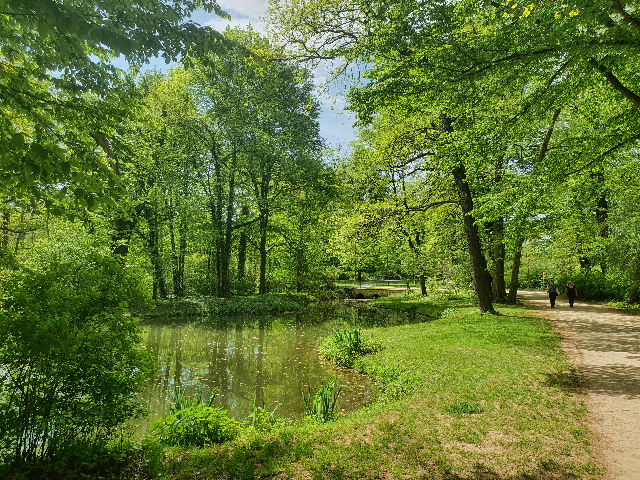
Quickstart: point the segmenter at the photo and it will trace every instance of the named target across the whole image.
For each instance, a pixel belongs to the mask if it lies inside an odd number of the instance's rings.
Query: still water
[[[156,372],[142,396],[149,406],[149,416],[136,422],[138,433],[144,433],[155,419],[168,413],[175,387],[179,386],[187,397],[193,397],[197,392],[206,400],[214,389],[218,389],[213,405],[227,410],[228,416],[243,421],[253,410],[253,405],[272,411],[279,417],[300,418],[303,413],[302,392],[315,392],[324,380],[335,374],[342,388],[336,407],[341,412],[353,411],[371,402],[378,390],[369,378],[345,369],[339,369],[321,358],[318,351],[318,341],[338,328],[355,327],[390,326],[413,322],[415,318],[399,312],[359,308],[315,305],[303,313],[274,316],[217,319],[206,318],[199,321],[169,325],[143,325],[144,333],[143,344],[156,360]]]

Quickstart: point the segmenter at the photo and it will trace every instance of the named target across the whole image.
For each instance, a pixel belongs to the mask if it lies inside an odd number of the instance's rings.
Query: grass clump
[[[462,401],[458,401],[446,407],[445,411],[450,414],[476,414],[484,412],[484,410],[482,406],[478,404],[470,404]]]
[[[362,355],[374,353],[380,350],[382,346],[379,342],[375,342],[370,338],[364,336],[361,328],[357,327],[353,329],[346,329],[336,330],[321,343],[320,348],[320,353],[336,364],[344,367],[353,368],[357,359]]]

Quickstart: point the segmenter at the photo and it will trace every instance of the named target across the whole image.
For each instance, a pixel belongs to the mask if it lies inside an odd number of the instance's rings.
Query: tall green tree
[[[2,162],[0,170],[2,193],[9,201],[34,202],[46,198],[50,203],[69,192],[81,203],[88,207],[112,193],[107,182],[114,183],[113,157],[108,154],[115,129],[130,109],[129,96],[132,85],[109,61],[121,55],[133,65],[140,65],[159,53],[168,61],[184,56],[200,54],[219,45],[219,35],[210,28],[198,26],[186,19],[197,7],[226,16],[215,1],[190,1],[170,2],[163,0],[144,2],[56,0],[37,0],[31,1],[7,0],[0,7],[0,96],[3,100],[0,106],[0,142],[2,146]]]

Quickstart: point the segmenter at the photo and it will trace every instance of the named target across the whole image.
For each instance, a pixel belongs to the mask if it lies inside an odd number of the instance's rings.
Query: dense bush
[[[556,283],[560,288],[560,293],[563,294],[569,280],[576,286],[579,298],[587,300],[598,300],[613,299],[624,300],[626,293],[626,285],[616,285],[613,281],[598,270],[593,270],[589,272],[581,272],[572,276],[564,275],[560,276],[556,279]]]
[[[222,443],[234,439],[239,433],[239,423],[227,416],[227,411],[203,403],[199,404],[193,404],[157,420],[151,425],[151,432],[155,434],[161,443],[170,446],[195,447],[203,447],[209,445]]]
[[[143,303],[146,298],[137,278],[111,258],[98,250],[69,243],[43,254],[33,253],[28,263],[12,272],[3,286],[3,296],[0,311],[0,449],[0,457],[9,462],[41,460],[83,443],[100,444],[106,443],[126,419],[141,412],[135,395],[143,389],[150,366],[149,355],[139,347],[140,338],[137,320],[126,315],[124,309],[128,302]]]

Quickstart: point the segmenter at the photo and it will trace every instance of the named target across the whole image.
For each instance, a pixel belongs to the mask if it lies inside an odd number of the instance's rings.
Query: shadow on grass
[[[304,478],[310,478],[320,480],[360,479],[401,478],[413,479],[466,480],[547,480],[551,478],[566,479],[576,479],[599,478],[600,469],[592,464],[587,464],[578,469],[570,466],[566,466],[554,461],[540,460],[536,466],[523,473],[501,473],[485,465],[477,463],[471,469],[467,469],[462,473],[450,473],[450,467],[443,465],[438,465],[430,461],[428,465],[420,466],[414,471],[409,470],[402,473],[397,470],[393,472],[372,470],[365,471],[359,470],[351,471],[343,466],[323,468],[321,471],[305,472]],[[289,478],[280,474],[265,476],[259,478]]]
[[[434,476],[428,474],[420,478],[441,478],[444,480],[466,480],[470,479],[495,480],[548,480],[549,478],[574,479],[597,478],[601,472],[599,468],[592,464],[586,464],[578,471],[573,467],[564,465],[551,460],[540,460],[534,468],[527,472],[512,474],[502,474],[497,472],[493,469],[481,464],[476,464],[471,472],[466,471],[463,476],[456,474],[444,474],[440,477]]]
[[[298,464],[299,468],[293,474],[296,478],[325,479],[359,479],[401,478],[455,480],[484,479],[509,480],[546,480],[550,478],[575,479],[599,478],[600,469],[591,463],[576,465],[574,461],[566,465],[551,459],[540,459],[535,464],[521,467],[525,471],[521,473],[506,473],[487,465],[493,458],[487,457],[487,464],[477,462],[472,466],[456,473],[448,458],[437,457],[435,452],[422,458],[409,457],[406,461],[397,457],[392,461],[393,472],[389,471],[384,459],[376,464],[377,453],[372,450],[367,452],[352,451],[352,455],[331,461],[316,454],[319,446],[309,442],[292,442],[284,445],[278,438],[259,445],[246,445],[216,452],[206,450],[192,455],[179,456],[164,465],[162,478],[202,478],[211,479],[218,478],[243,480],[256,479],[281,479],[292,478],[292,473],[286,471],[291,464]]]
[[[570,370],[566,370],[561,372],[547,373],[545,384],[549,386],[561,388],[569,391],[574,392],[584,387],[584,380],[575,368],[571,368]]]

